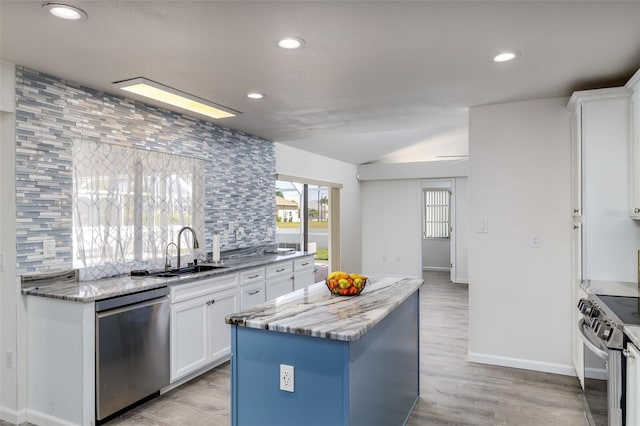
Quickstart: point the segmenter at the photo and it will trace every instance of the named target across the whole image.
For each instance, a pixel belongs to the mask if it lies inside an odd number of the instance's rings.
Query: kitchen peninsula
[[[229,316],[225,319],[232,327],[232,384],[232,426],[263,424],[294,425],[378,425],[405,424],[419,396],[419,291],[423,279],[374,276],[360,296],[344,297],[330,294],[324,283],[316,284],[247,310]],[[285,385],[293,385],[293,392],[281,390],[281,365],[294,367],[284,377]]]

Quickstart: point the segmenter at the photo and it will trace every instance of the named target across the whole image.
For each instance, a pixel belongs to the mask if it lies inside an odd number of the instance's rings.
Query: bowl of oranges
[[[360,294],[365,287],[368,281],[368,277],[361,275],[352,273],[352,274],[340,271],[334,271],[327,276],[326,284],[331,293],[344,296],[355,296]]]

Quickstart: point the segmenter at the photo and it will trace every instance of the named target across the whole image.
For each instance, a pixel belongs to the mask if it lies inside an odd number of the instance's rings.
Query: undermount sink
[[[154,273],[150,273],[149,276],[156,277],[174,277],[182,275],[191,274],[213,270],[218,269],[223,269],[227,266],[211,265],[202,264],[184,268],[165,271],[161,271]]]

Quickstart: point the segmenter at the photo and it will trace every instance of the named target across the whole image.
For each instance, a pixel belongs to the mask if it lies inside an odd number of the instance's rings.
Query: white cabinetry
[[[630,215],[633,219],[640,220],[640,69],[625,86],[632,91],[630,106],[630,129],[631,133],[630,144]]]
[[[293,272],[292,261],[285,261],[266,266],[266,299],[271,300],[288,293],[293,290]]]
[[[171,287],[171,350],[170,363],[171,367],[170,378],[172,383],[181,378],[204,367],[219,364],[226,360],[230,353],[230,342],[229,327],[224,321],[225,316],[238,311],[238,273]]]
[[[579,102],[573,106],[571,117],[571,214],[575,217],[580,217],[582,214],[582,141],[581,137],[582,115],[582,107]]]
[[[640,350],[634,345],[628,342],[625,354],[627,359],[626,370],[626,426],[640,426]]]
[[[306,288],[310,285],[315,283],[314,257],[313,255],[297,259],[293,261],[294,281],[294,290]]]
[[[241,310],[249,309],[261,303],[265,302],[266,298],[265,293],[266,293],[265,284],[265,267],[260,267],[241,272],[240,278],[241,290],[240,298],[241,302]]]
[[[582,316],[577,309],[578,301],[583,298],[587,297],[586,293],[581,289],[580,285],[582,277],[582,230],[581,223],[577,222],[573,224],[572,245],[572,270],[571,274],[572,278],[571,286],[572,290],[572,299],[573,305],[572,316],[574,320],[572,323],[572,350],[574,367],[581,386],[584,388],[584,355],[583,344],[578,329],[578,323]]]

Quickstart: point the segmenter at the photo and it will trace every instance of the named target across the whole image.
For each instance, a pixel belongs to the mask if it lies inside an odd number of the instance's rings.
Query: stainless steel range
[[[581,338],[584,344],[584,394],[587,407],[587,418],[590,424],[596,426],[621,426],[625,424],[625,383],[626,364],[624,347],[626,338],[623,332],[624,325],[640,325],[638,298],[633,297],[598,295],[589,295],[588,299],[581,299],[577,307],[583,316],[578,325]]]

